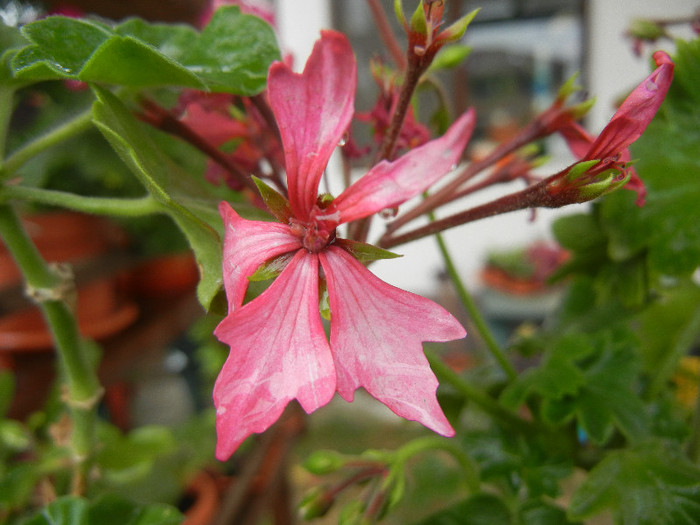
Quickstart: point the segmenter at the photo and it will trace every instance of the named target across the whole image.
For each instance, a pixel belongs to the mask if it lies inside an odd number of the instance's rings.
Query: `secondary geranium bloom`
[[[330,401],[336,391],[349,402],[360,386],[400,416],[419,422],[444,436],[454,434],[436,399],[437,382],[422,351],[422,341],[446,341],[464,337],[465,331],[458,321],[439,305],[381,281],[352,255],[358,244],[336,237],[336,227],[396,206],[421,193],[450,170],[459,159],[474,126],[472,111],[459,118],[442,137],[420,146],[395,161],[379,163],[333,200],[318,197],[318,184],[331,154],[352,120],[356,79],[356,62],[344,35],[326,30],[316,44],[302,74],[295,74],[283,63],[274,63],[269,70],[268,97],[282,135],[290,200],[270,209],[282,222],[265,222],[242,219],[226,202],[220,206],[225,228],[223,273],[229,312],[214,333],[232,349],[213,389],[217,413],[217,458],[226,459],[250,434],[262,432],[278,419],[286,405],[295,398],[308,414]],[[248,279],[260,266],[271,261],[284,268],[268,289],[255,299],[243,305]],[[320,288],[325,283],[331,315],[329,342],[319,314]]]
[[[637,204],[641,205],[644,201],[645,189],[643,183],[629,163],[631,157],[627,148],[640,137],[657,112],[664,99],[672,81],[674,65],[667,53],[659,51],[653,55],[657,68],[631,92],[618,109],[610,121],[596,138],[591,135],[579,125],[573,121],[559,130],[567,142],[572,152],[583,162],[595,160],[600,161],[577,178],[577,183],[585,184],[589,181],[595,181],[596,175],[613,170],[617,172],[614,184],[627,182],[627,188],[637,192]],[[569,182],[560,177],[552,189],[563,188],[568,189]]]

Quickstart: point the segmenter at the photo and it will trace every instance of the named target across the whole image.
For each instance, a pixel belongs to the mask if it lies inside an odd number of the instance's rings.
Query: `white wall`
[[[596,106],[590,111],[588,124],[591,130],[596,131],[602,129],[614,112],[614,103],[619,96],[625,94],[650,73],[649,56],[652,49],[663,49],[672,52],[673,44],[667,40],[661,40],[652,48],[645,46],[643,55],[637,58],[632,51],[631,41],[624,36],[624,32],[634,18],[669,18],[689,16],[700,7],[699,0],[588,0],[589,10],[589,32],[587,60],[589,76],[589,86],[591,94],[598,97]],[[692,38],[691,31],[687,28],[679,34],[684,38]]]

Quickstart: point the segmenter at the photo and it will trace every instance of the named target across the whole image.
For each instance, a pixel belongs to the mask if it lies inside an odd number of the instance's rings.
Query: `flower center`
[[[305,249],[312,253],[319,253],[335,241],[338,221],[337,213],[328,214],[328,211],[315,207],[311,214],[310,220],[306,222],[292,217],[289,222],[292,232],[300,238]]]

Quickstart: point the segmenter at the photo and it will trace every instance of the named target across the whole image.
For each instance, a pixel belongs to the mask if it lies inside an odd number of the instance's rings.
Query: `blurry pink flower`
[[[204,10],[199,17],[198,25],[202,27],[206,26],[210,20],[214,12],[220,7],[227,5],[236,5],[240,7],[242,13],[257,16],[275,27],[275,19],[274,8],[266,0],[210,0]]]
[[[318,186],[330,156],[352,120],[356,79],[356,62],[344,35],[327,30],[316,44],[302,74],[295,74],[282,62],[271,65],[267,93],[283,139],[290,200],[272,210],[282,223],[244,220],[226,203],[219,205],[225,227],[223,274],[230,312],[214,333],[232,349],[213,389],[217,413],[217,458],[227,459],[249,434],[263,432],[278,419],[287,404],[296,398],[308,414],[329,402],[336,391],[349,402],[360,386],[400,416],[417,421],[443,435],[455,434],[436,400],[437,383],[422,350],[422,341],[446,341],[464,337],[464,328],[446,310],[431,301],[383,283],[352,255],[358,244],[335,237],[338,225],[367,217],[383,209],[394,207],[421,193],[448,172],[459,159],[474,127],[472,111],[459,118],[444,136],[415,149],[393,162],[382,161],[333,200],[317,196]],[[272,262],[285,267],[265,292],[243,306],[248,279],[262,264]],[[319,313],[320,287],[325,281],[331,314],[329,343]]]
[[[596,175],[612,169],[619,172],[614,182],[623,182],[629,178],[626,187],[637,192],[637,205],[643,205],[646,191],[642,182],[629,162],[631,157],[627,148],[640,137],[657,112],[666,95],[672,81],[674,65],[668,54],[662,51],[658,51],[653,55],[657,68],[631,92],[599,135],[594,137],[578,124],[573,121],[559,129],[574,154],[583,162],[596,159],[601,161],[585,172],[585,177],[579,177],[580,182],[584,182],[585,178],[593,180]],[[567,183],[558,183],[554,185],[563,188]]]

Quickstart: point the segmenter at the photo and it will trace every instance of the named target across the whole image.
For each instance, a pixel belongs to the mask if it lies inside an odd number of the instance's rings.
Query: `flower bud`
[[[299,506],[299,516],[305,520],[309,520],[323,516],[329,511],[334,502],[334,498],[332,494],[323,487],[314,487],[303,498]]]
[[[332,473],[343,467],[347,462],[347,458],[337,452],[330,450],[319,450],[312,453],[303,464],[304,468],[312,474],[321,475]]]

